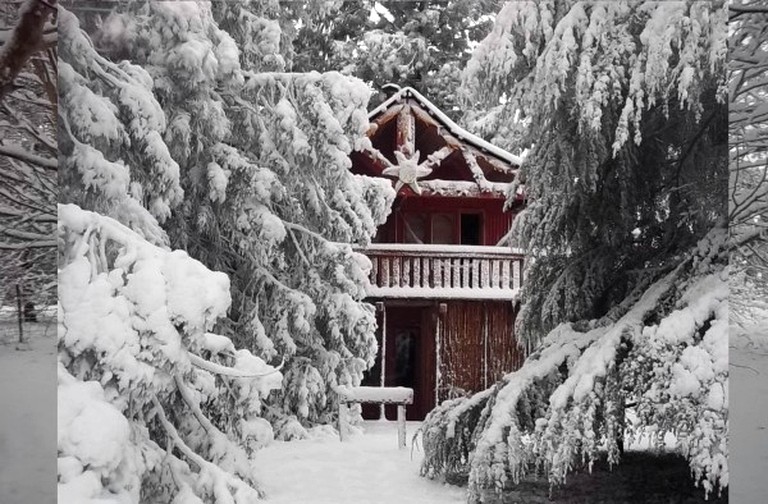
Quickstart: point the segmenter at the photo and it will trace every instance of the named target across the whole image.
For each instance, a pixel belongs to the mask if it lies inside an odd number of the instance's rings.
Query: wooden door
[[[385,386],[392,387],[400,386],[412,388],[414,392],[414,404],[407,406],[407,420],[421,420],[435,406],[435,307],[431,304],[400,304],[386,307],[386,339],[384,375]],[[377,338],[380,346],[376,364],[367,372],[363,381],[364,385],[381,386],[382,318],[380,314]],[[363,419],[379,419],[380,405],[363,405]],[[385,411],[386,419],[396,420],[396,406],[386,406]]]

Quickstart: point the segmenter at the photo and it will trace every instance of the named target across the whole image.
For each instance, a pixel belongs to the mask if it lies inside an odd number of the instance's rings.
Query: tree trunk
[[[4,95],[12,89],[13,82],[24,67],[31,56],[43,48],[43,34],[46,21],[55,10],[56,0],[27,0],[20,9],[20,17],[8,41],[0,49],[0,102]]]
[[[17,302],[18,321],[19,335],[19,343],[24,343],[23,336],[23,325],[22,306],[21,291],[20,287],[17,283],[15,287]]]

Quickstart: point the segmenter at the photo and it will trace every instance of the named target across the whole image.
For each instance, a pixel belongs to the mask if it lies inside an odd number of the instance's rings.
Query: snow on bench
[[[405,409],[407,404],[413,404],[413,389],[404,387],[339,387],[337,391],[339,398],[339,433],[341,442],[348,436],[348,410],[349,404],[362,403],[397,404],[398,439],[398,448],[404,448],[406,436]]]
[[[341,399],[348,403],[371,403],[394,404],[412,404],[413,400],[413,389],[404,387],[381,387],[362,386],[358,387],[338,387],[338,393]]]

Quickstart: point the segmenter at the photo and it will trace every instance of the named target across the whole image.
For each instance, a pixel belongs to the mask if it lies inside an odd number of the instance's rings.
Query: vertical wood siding
[[[525,357],[523,348],[519,346],[514,331],[514,324],[517,312],[511,303],[486,303],[488,322],[488,373],[487,378],[489,387],[506,374],[519,368],[522,364]]]
[[[485,212],[485,221],[484,225],[485,235],[485,244],[493,246],[497,245],[499,241],[509,230],[516,214],[509,212],[505,212],[497,211],[495,208],[490,211]]]
[[[523,350],[519,348],[514,333],[514,323],[516,312],[511,302],[454,301],[447,303],[447,312],[444,319],[440,360],[441,375],[439,397],[441,401],[450,398],[482,390],[492,385],[505,374],[518,369],[522,363],[524,357]]]
[[[387,386],[398,386],[396,370],[396,334],[403,329],[412,328],[417,331],[415,352],[416,358],[414,373],[414,403],[407,408],[407,419],[412,420],[422,420],[435,405],[435,390],[439,401],[479,391],[491,386],[504,375],[519,368],[524,358],[523,349],[519,348],[514,333],[516,311],[510,301],[445,301],[447,310],[443,316],[439,316],[439,300],[431,303],[418,305],[390,304],[387,308],[387,342],[385,370],[385,381]],[[378,418],[378,406],[365,405],[364,418]],[[366,384],[376,386],[380,383],[377,369],[366,378]],[[386,417],[391,420],[396,419],[396,408],[386,407]],[[440,331],[439,362],[436,341],[439,320]],[[381,345],[381,330],[376,336]],[[436,368],[439,364],[440,377],[436,376]]]
[[[443,326],[440,369],[441,373],[441,388],[438,393],[441,400],[462,395],[466,392],[478,390],[483,381],[483,353],[484,347],[483,332],[483,308],[482,303],[457,301],[447,303],[447,310]]]

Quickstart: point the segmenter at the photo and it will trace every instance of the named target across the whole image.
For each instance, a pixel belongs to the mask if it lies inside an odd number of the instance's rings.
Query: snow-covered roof
[[[452,120],[425,97],[413,88],[409,87],[403,87],[398,91],[369,113],[369,119],[372,119],[386,110],[395,103],[411,98],[417,101],[433,118],[439,122],[456,137],[497,158],[514,166],[520,166],[522,162],[522,158],[504,150],[463,129]],[[389,83],[387,86],[396,86]]]

